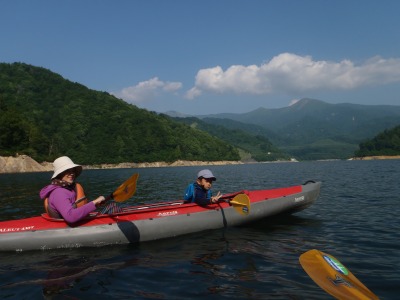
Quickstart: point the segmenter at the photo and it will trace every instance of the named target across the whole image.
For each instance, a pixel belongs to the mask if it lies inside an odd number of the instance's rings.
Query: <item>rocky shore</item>
[[[0,173],[11,173],[34,172],[43,172],[52,170],[52,163],[43,165],[39,163],[30,157],[25,155],[19,155],[15,157],[11,156],[7,157],[0,157]]]
[[[19,155],[15,157],[11,156],[7,157],[0,157],[0,173],[18,173],[39,172],[43,172],[52,171],[53,167],[52,163],[48,162],[39,163],[30,157],[25,155]],[[125,168],[137,168],[160,167],[190,166],[197,166],[222,165],[243,164],[243,162],[237,161],[187,161],[180,160],[170,163],[164,162],[142,163],[130,163],[108,164],[91,165],[89,166],[84,165],[83,168],[86,169],[102,169]]]
[[[349,160],[381,160],[396,159],[400,159],[400,155],[395,155],[397,156],[372,156],[360,157],[356,157]]]

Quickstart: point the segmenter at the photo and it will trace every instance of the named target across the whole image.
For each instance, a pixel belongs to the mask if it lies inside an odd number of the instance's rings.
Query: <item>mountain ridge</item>
[[[276,146],[285,152],[299,159],[313,159],[348,158],[353,156],[361,142],[385,130],[400,125],[400,106],[390,105],[367,105],[347,103],[332,104],[316,99],[305,98],[288,107],[271,109],[261,108],[245,113],[225,113],[196,116],[211,124],[220,124],[229,120],[230,129],[242,129],[249,132],[257,131],[262,135],[267,138]],[[251,130],[249,124],[254,126]]]

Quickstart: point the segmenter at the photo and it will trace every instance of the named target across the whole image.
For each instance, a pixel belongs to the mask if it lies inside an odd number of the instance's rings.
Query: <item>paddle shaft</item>
[[[109,200],[113,199],[113,193],[111,193],[111,194],[106,197],[105,196],[105,201],[109,201]]]
[[[105,197],[105,202],[115,198],[114,197],[115,195],[118,196],[118,199],[114,199],[118,202],[123,202],[127,200],[132,197],[136,190],[136,183],[139,176],[139,174],[135,173],[128,179],[117,188],[114,192]],[[87,199],[85,196],[84,198],[79,199],[75,202],[75,206],[76,205],[86,199]]]
[[[105,201],[108,201],[113,199],[113,193],[111,193],[111,194],[106,197],[105,196]],[[76,201],[75,204],[76,205],[83,201],[87,199],[87,197],[83,197],[85,198],[82,198]]]

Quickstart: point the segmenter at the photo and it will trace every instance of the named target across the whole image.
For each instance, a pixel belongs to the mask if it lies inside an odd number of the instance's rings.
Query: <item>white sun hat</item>
[[[54,169],[54,173],[51,179],[53,179],[63,172],[69,169],[75,168],[76,174],[75,172],[75,177],[77,177],[81,174],[82,170],[82,166],[73,163],[73,162],[70,158],[66,156],[64,156],[57,158],[53,163]]]
[[[216,177],[214,176],[210,170],[206,169],[205,169],[203,170],[202,170],[198,172],[198,176],[196,177],[200,178],[211,179],[212,181],[216,181]]]

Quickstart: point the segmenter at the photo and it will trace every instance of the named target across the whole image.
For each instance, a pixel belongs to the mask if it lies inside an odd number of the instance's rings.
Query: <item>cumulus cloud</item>
[[[121,91],[113,93],[112,94],[127,101],[131,103],[138,103],[151,100],[162,93],[174,93],[182,88],[182,83],[178,82],[165,82],[158,79],[158,77],[155,77],[147,81],[139,82],[137,85],[124,88]]]
[[[188,92],[187,90],[185,97],[189,99],[194,99],[196,97],[200,96],[202,92],[199,88],[195,87],[191,88]]]
[[[186,98],[191,99],[199,96],[204,92],[245,94],[262,95],[275,93],[302,94],[308,92],[324,90],[348,90],[364,86],[379,85],[400,81],[400,59],[384,59],[380,57],[374,57],[358,65],[349,60],[343,60],[339,62],[313,60],[311,56],[301,56],[290,53],[283,53],[258,66],[254,65],[245,66],[241,65],[234,65],[224,70],[219,66],[199,70],[195,79],[195,86],[185,93]]]

